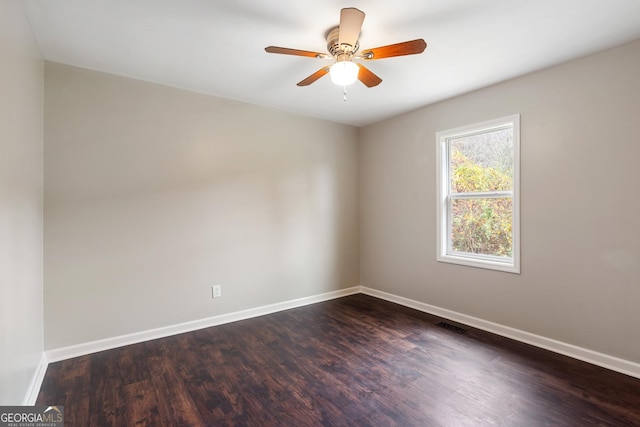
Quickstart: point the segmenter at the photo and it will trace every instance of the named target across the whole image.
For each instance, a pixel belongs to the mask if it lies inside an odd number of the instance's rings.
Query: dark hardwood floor
[[[435,325],[442,319],[360,294],[291,310],[49,364],[37,404],[64,405],[66,426],[469,426],[640,426],[640,380],[472,328],[461,334]]]

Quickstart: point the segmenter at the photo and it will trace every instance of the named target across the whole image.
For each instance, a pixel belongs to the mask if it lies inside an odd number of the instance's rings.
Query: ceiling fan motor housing
[[[345,54],[349,57],[354,54],[358,50],[359,46],[359,41],[356,41],[355,47],[347,44],[340,45],[339,40],[339,26],[331,28],[326,34],[327,44],[327,50],[339,61],[349,60],[340,58],[345,58]]]

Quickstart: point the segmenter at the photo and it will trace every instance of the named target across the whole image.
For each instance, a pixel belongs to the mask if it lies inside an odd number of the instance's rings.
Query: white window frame
[[[437,162],[436,168],[437,196],[437,261],[520,274],[520,114],[509,116],[444,131],[436,132]],[[513,127],[513,191],[505,191],[477,193],[472,197],[465,195],[459,195],[454,198],[473,198],[502,197],[510,194],[512,198],[512,255],[511,259],[488,255],[453,251],[450,247],[449,237],[451,225],[450,202],[452,198],[450,192],[449,151],[449,141],[458,138],[469,135],[488,132],[509,126]]]

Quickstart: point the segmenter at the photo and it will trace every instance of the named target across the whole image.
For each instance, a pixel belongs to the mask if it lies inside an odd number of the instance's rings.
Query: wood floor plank
[[[143,381],[130,383],[124,386],[124,399],[129,403],[126,407],[126,413],[125,424],[129,426],[158,426],[163,424],[163,420],[160,417],[160,412],[156,394],[150,380]]]
[[[640,426],[640,380],[469,327],[464,335],[436,326],[442,319],[361,294],[326,302],[50,364],[37,403],[64,405],[66,426],[138,426],[149,425],[194,426],[485,426],[574,426],[579,425]]]
[[[51,406],[60,405],[65,405],[65,402],[74,402],[74,404],[64,408],[65,420],[68,419],[74,420],[75,425],[90,425],[90,408],[92,397],[90,384],[91,380],[91,360],[90,356],[81,356],[73,359],[73,363],[60,364],[54,371],[52,375],[45,375],[41,389],[41,395],[43,390],[56,390],[56,393],[50,396],[48,401],[53,403],[46,404]]]

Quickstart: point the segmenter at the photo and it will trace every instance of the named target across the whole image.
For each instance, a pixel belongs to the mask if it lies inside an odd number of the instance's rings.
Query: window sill
[[[437,262],[442,262],[473,267],[486,269],[506,272],[516,274],[520,274],[520,268],[518,264],[512,260],[505,262],[473,258],[461,256],[447,255],[442,255],[437,257]]]

